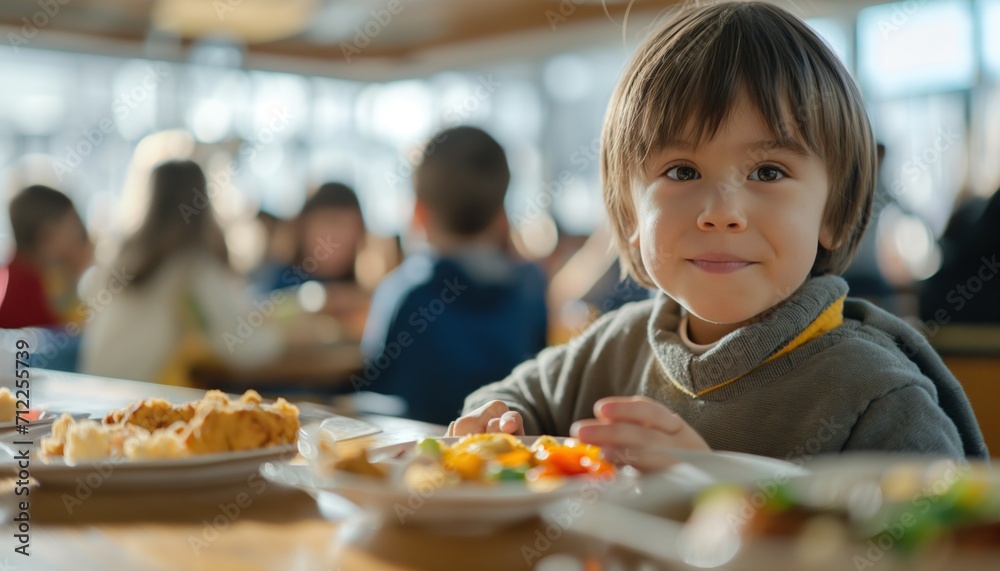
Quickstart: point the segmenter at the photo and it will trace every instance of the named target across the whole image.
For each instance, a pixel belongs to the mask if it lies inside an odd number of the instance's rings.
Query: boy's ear
[[[639,230],[637,226],[629,237],[628,242],[631,247],[639,248],[640,245]]]
[[[835,234],[830,223],[824,222],[821,227],[819,237],[819,242],[826,250],[831,251],[840,246],[839,242],[834,243]]]

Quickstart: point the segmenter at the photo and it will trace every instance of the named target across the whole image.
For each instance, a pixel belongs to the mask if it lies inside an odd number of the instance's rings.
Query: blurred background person
[[[0,304],[0,328],[57,327],[80,320],[80,306],[76,291],[77,280],[91,262],[93,251],[85,228],[71,200],[64,193],[46,186],[34,185],[21,190],[10,202],[9,213],[16,246],[13,257],[5,266],[6,288]]]
[[[371,293],[359,283],[357,276],[358,256],[365,245],[366,229],[359,200],[355,192],[349,186],[335,182],[329,182],[320,186],[305,202],[300,213],[292,223],[295,240],[295,254],[292,262],[274,273],[270,289],[295,288],[309,282],[319,282],[325,292],[319,312],[335,317],[356,338],[360,337]]]
[[[1000,189],[987,200],[979,198],[968,198],[956,208],[939,242],[942,253],[942,266],[935,274],[920,284],[920,315],[922,320],[943,325],[950,323],[962,323],[995,324],[1000,323],[1000,259]]]
[[[282,272],[291,266],[295,247],[295,238],[292,234],[293,227],[291,223],[265,210],[258,210],[255,219],[262,231],[263,244],[260,261],[247,273],[248,280],[258,294],[266,294],[273,290]]]
[[[407,417],[446,425],[461,408],[465,396],[477,388],[505,376],[515,366],[545,347],[547,326],[544,275],[536,265],[516,261],[507,252],[508,223],[503,207],[510,176],[505,151],[489,134],[475,127],[456,127],[434,136],[424,149],[422,159],[414,174],[415,207],[413,224],[424,236],[424,243],[414,245],[402,264],[386,277],[375,292],[362,343],[362,351],[378,371],[368,385],[355,387],[401,397],[407,403]]]
[[[266,324],[253,319],[255,309],[241,302],[245,285],[229,267],[227,246],[210,207],[196,198],[208,196],[205,174],[196,163],[189,161],[165,161],[152,171],[149,206],[141,227],[124,243],[116,260],[85,286],[91,296],[105,288],[113,294],[113,301],[96,314],[84,332],[81,369],[90,374],[179,385],[189,384],[188,372],[193,365],[214,360],[236,368],[250,367],[278,359],[283,351],[281,338]]]

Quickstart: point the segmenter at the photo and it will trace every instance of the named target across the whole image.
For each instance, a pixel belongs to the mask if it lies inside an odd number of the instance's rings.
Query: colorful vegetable
[[[461,439],[450,447],[438,442],[441,453],[441,461],[445,469],[458,473],[463,480],[483,482],[524,481],[534,481],[540,478],[556,478],[586,476],[606,478],[614,475],[614,466],[602,458],[599,447],[582,444],[572,439],[567,439],[562,443],[550,436],[541,436],[529,447],[516,437],[508,434],[474,434]],[[416,446],[421,453],[434,447],[422,441]]]
[[[418,454],[424,454],[436,457],[440,457],[442,453],[442,445],[437,439],[426,437],[417,442],[415,449]]]

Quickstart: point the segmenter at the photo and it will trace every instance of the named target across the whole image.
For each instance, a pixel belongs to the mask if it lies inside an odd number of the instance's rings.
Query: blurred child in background
[[[82,369],[85,373],[128,379],[186,385],[191,364],[217,359],[233,367],[249,367],[279,358],[284,348],[281,339],[267,324],[253,320],[254,309],[241,301],[246,287],[230,268],[225,240],[210,208],[181,208],[204,203],[196,199],[208,195],[203,169],[192,161],[167,161],[152,171],[150,204],[141,227],[124,244],[115,263],[92,282],[90,296],[103,289],[110,292],[111,302],[95,315],[85,331],[82,346]]]
[[[275,273],[271,289],[298,287],[307,282],[314,281],[323,284],[326,296],[320,312],[334,317],[351,328],[352,323],[358,322],[357,333],[359,337],[371,293],[358,283],[356,272],[357,258],[365,243],[366,229],[358,197],[350,187],[335,181],[322,184],[306,201],[295,222],[296,250],[293,263]]]
[[[505,377],[514,366],[545,347],[547,322],[544,275],[536,266],[515,261],[505,252],[508,233],[504,202],[510,175],[504,150],[490,135],[474,127],[458,127],[438,133],[425,147],[421,164],[414,171],[415,204],[414,223],[426,236],[426,244],[411,249],[412,253],[376,289],[361,348],[369,360],[363,378],[356,377],[355,388],[400,396],[408,403],[407,417],[429,422],[446,423],[459,413],[465,396],[486,383]]]
[[[0,306],[0,328],[57,327],[80,317],[75,313],[80,304],[76,294],[76,283],[82,273],[91,263],[92,249],[85,228],[70,199],[63,193],[46,186],[34,185],[21,190],[11,201],[9,211],[16,248],[14,255],[6,267],[7,285]]]

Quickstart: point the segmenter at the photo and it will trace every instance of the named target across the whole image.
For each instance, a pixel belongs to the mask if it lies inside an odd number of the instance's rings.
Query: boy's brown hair
[[[496,140],[483,130],[468,126],[461,126],[442,131],[434,136],[424,148],[422,161],[414,172],[414,185],[416,197],[434,214],[436,222],[449,232],[461,236],[473,236],[487,229],[502,210],[510,176],[509,168],[504,150]]]
[[[655,31],[642,44],[624,70],[609,105],[602,134],[601,171],[605,203],[613,226],[623,271],[648,287],[655,287],[643,266],[638,248],[629,243],[638,223],[632,194],[648,157],[670,140],[680,137],[692,126],[695,145],[712,139],[742,95],[757,108],[777,140],[796,139],[825,162],[830,188],[823,221],[834,231],[832,251],[819,246],[812,274],[841,273],[847,268],[857,249],[870,217],[876,177],[876,145],[859,88],[834,54],[804,22],[779,7],[759,2],[727,2],[684,8]]]

